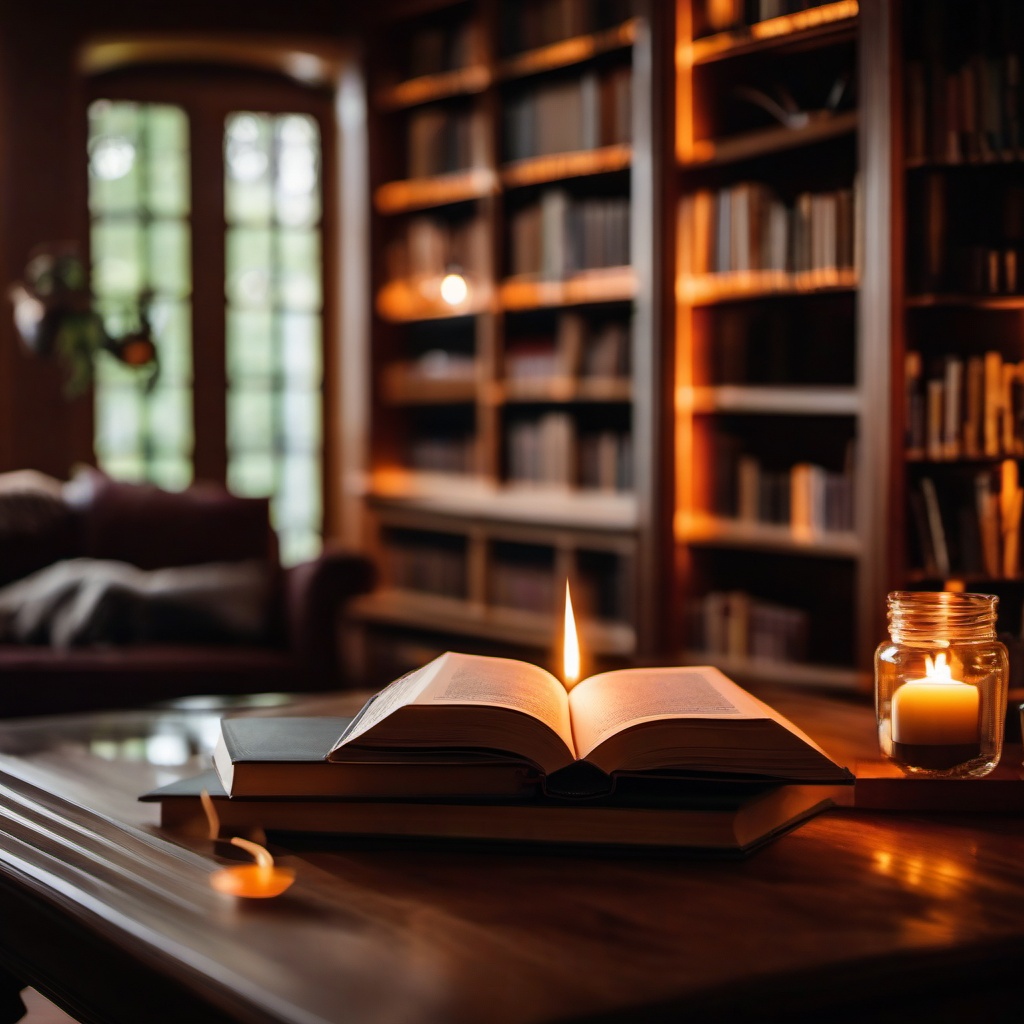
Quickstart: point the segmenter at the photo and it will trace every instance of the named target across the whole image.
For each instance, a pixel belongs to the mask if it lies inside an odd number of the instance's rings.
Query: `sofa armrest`
[[[357,595],[371,590],[376,582],[376,570],[371,560],[363,555],[345,550],[327,548],[318,558],[283,570],[284,615],[286,632],[286,644],[308,677],[301,685],[302,689],[331,689],[344,685],[338,657],[338,615],[345,604]]]

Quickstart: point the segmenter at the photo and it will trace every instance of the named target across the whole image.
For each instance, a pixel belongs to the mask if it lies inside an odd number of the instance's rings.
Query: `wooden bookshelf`
[[[677,299],[692,306],[711,305],[772,297],[793,297],[810,293],[837,292],[854,292],[857,285],[857,271],[843,268],[824,268],[819,271],[754,271],[679,277],[676,288]]]
[[[857,129],[858,119],[856,110],[835,114],[819,113],[811,117],[807,124],[798,127],[772,126],[719,140],[697,139],[683,161],[684,166],[708,167],[739,162],[808,146],[854,133]]]
[[[497,189],[497,177],[492,169],[474,168],[469,170],[428,178],[388,182],[380,186],[373,194],[376,208],[383,214],[397,214],[480,199],[494,194]]]
[[[686,544],[733,546],[748,549],[758,549],[781,552],[797,552],[822,557],[853,557],[863,553],[863,545],[857,535],[851,532],[835,532],[809,529],[803,532],[789,525],[745,521],[696,515],[679,515],[677,519],[677,537]]]
[[[490,68],[483,66],[471,66],[419,77],[401,82],[392,86],[380,89],[375,96],[375,102],[378,109],[384,112],[393,112],[415,106],[460,96],[484,92],[493,80]]]
[[[866,685],[884,603],[882,527],[885,504],[873,493],[873,473],[889,478],[885,460],[875,462],[887,429],[888,391],[873,391],[869,380],[888,344],[888,332],[873,338],[856,326],[879,276],[865,259],[866,180],[879,187],[886,170],[862,164],[863,138],[883,129],[864,109],[865,41],[873,27],[856,2],[827,3],[772,19],[714,30],[707,5],[679,2],[676,7],[674,189],[677,204],[675,378],[677,623],[685,660],[711,662],[738,679],[853,688]],[[791,123],[782,124],[746,96],[769,96],[814,80],[831,85],[834,109],[823,109],[823,85],[800,96]],[[736,601],[732,626],[724,608]]]
[[[856,32],[856,20],[860,6],[857,0],[837,0],[835,2],[816,5],[781,16],[750,24],[736,29],[698,38],[681,38],[677,46],[687,49],[690,63],[698,64],[795,46],[821,45],[839,38],[852,38]]]
[[[892,131],[903,123],[890,75],[895,14],[919,0],[864,5],[838,0],[749,24],[737,23],[751,5],[640,1],[625,15],[618,4],[574,1],[541,19],[536,0],[466,0],[415,8],[406,23],[386,22],[370,58],[373,323],[368,358],[371,399],[364,464],[350,478],[359,491],[360,533],[381,564],[382,588],[357,606],[360,644],[391,643],[404,630],[412,651],[485,643],[547,658],[566,577],[580,587],[585,642],[595,656],[620,661],[710,660],[740,680],[865,688],[872,652],[884,632],[885,592],[915,571],[902,540],[912,482],[933,468],[898,453],[902,351],[892,348],[892,300],[899,299],[910,336],[945,315],[950,335],[964,317],[1010,319],[1024,307],[1023,298],[905,280],[898,220],[910,181],[893,180]],[[732,595],[761,623],[749,649],[701,650],[696,621],[712,622],[722,595]],[[473,40],[468,64],[411,75],[391,40],[405,38],[415,53],[439,31]],[[909,175],[964,174],[926,154],[900,158]],[[454,273],[468,285],[453,303],[442,298],[441,282]],[[425,161],[413,143],[435,137],[446,141]],[[974,463],[941,467],[970,477]],[[780,644],[764,653],[777,620]]]
[[[505,165],[501,171],[501,181],[506,189],[525,187],[580,177],[620,172],[629,168],[632,160],[632,147],[628,144],[620,143],[593,150],[573,152],[532,158]]]
[[[621,24],[583,36],[577,36],[519,54],[501,61],[498,68],[498,75],[505,79],[515,79],[544,73],[573,66],[610,52],[631,48],[636,42],[639,22],[634,18]]]
[[[1018,272],[1022,240],[1018,226],[1021,114],[1013,77],[1024,50],[1024,29],[1017,4],[987,0],[966,11],[948,3],[933,5],[907,0],[894,10],[894,61],[901,70],[900,89],[892,99],[899,114],[895,164],[903,200],[898,234],[900,263],[894,278],[898,309],[895,363],[902,368],[896,429],[904,441],[895,488],[894,520],[899,526],[899,578],[923,589],[980,588],[1000,595],[1000,629],[1019,635],[1022,598],[1020,548],[1022,491],[1019,476],[1024,447],[1020,416],[1024,394],[1024,348],[1019,327],[1024,291]],[[966,112],[962,125],[955,111]]]
[[[741,385],[723,385],[714,387],[709,386],[693,387],[682,392],[678,399],[680,405],[687,404],[693,413],[756,413],[766,415],[814,415],[855,416],[861,411],[863,400],[859,391],[853,387],[821,386],[796,386],[792,387]]]
[[[565,280],[546,280],[533,276],[512,277],[502,281],[499,294],[501,304],[505,310],[525,310],[551,307],[630,302],[638,295],[638,283],[633,270],[627,266],[579,273]]]
[[[547,655],[560,618],[562,589],[569,578],[588,654],[615,662],[652,655],[661,622],[652,614],[661,437],[656,437],[657,404],[644,401],[660,379],[656,329],[655,200],[651,22],[659,5],[642,0],[625,16],[626,4],[566,2],[558,24],[575,30],[552,39],[554,3],[543,12],[537,0],[466,0],[460,4],[416,9],[405,22],[386,19],[370,61],[374,311],[369,361],[371,397],[364,471],[359,473],[361,535],[381,566],[381,588],[354,610],[361,651],[406,631],[417,650],[484,642]],[[439,39],[472,39],[470,65],[444,68]],[[394,64],[404,51],[415,54],[430,56],[431,73],[414,75]],[[467,287],[446,293],[441,284],[454,273]],[[538,42],[510,53],[514,40]],[[444,173],[409,174],[413,166]]]

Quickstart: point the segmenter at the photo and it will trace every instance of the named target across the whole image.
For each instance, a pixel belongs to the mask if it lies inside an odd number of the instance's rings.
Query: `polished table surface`
[[[237,901],[210,889],[209,873],[234,859],[232,848],[161,831],[157,806],[136,801],[140,793],[206,767],[224,705],[196,702],[169,709],[3,722],[0,734],[0,962],[17,982],[35,986],[81,1019],[113,1024],[145,1021],[370,1022],[385,1024],[512,1024],[547,1021],[805,1020],[809,1021],[1024,1020],[1024,818],[830,810],[741,861],[417,846],[358,847],[340,842],[271,844],[277,859],[298,872],[295,886],[271,901]],[[872,711],[866,702],[783,690],[760,693],[846,764],[875,753]],[[251,710],[255,713],[352,713],[362,701],[356,694]]]

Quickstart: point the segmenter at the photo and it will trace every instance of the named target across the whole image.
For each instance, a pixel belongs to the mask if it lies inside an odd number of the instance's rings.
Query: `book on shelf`
[[[682,196],[679,212],[680,272],[695,275],[705,274],[756,273],[782,275],[802,275],[817,283],[827,283],[829,276],[856,267],[855,187],[819,193],[802,192],[789,204],[772,187],[762,182],[744,181],[716,190],[700,189]]]
[[[911,510],[922,566],[929,576],[946,578],[954,574],[994,579],[1013,578],[1020,574],[1020,534],[1024,492],[1019,481],[1019,470],[1015,460],[1007,459],[997,466],[944,481],[941,490],[930,476],[922,477],[911,494]]]
[[[1009,361],[996,349],[968,356],[948,355],[929,365],[927,376],[923,371],[921,353],[914,351],[908,353],[906,361],[907,416],[906,429],[907,457],[939,461],[985,457],[1024,456],[1024,362]]]
[[[213,771],[169,784],[140,797],[141,801],[159,804],[161,828],[202,837],[209,835],[209,823],[200,794],[207,792],[218,819],[221,835],[259,832],[344,836],[347,842],[362,838],[372,843],[434,840],[446,842],[497,844],[519,848],[534,846],[581,850],[589,848],[629,849],[656,848],[719,856],[743,856],[830,807],[848,801],[849,785],[835,786],[742,782],[673,786],[672,791],[658,793],[647,786],[641,795],[598,798],[590,801],[569,801],[550,798],[477,800],[388,798],[384,799],[335,798],[299,799],[284,797],[228,797]]]
[[[560,280],[585,270],[628,265],[630,261],[629,234],[630,201],[626,196],[594,197],[578,197],[561,188],[546,188],[539,199],[512,212],[509,219],[509,267],[512,275],[538,275],[549,280]]]
[[[528,548],[518,545],[499,546],[492,562],[489,582],[488,597],[490,603],[500,608],[531,611],[540,614],[553,613],[556,593],[553,565],[543,548]]]
[[[407,50],[403,72],[406,80],[453,71],[473,66],[482,62],[485,56],[482,36],[479,23],[470,17],[449,25],[427,25],[419,28],[411,34],[407,42]]]
[[[564,153],[591,150],[604,146],[627,143],[631,140],[631,69],[627,66],[599,73],[591,68],[577,77],[544,84],[509,99],[505,107],[505,161],[509,162]]]
[[[1019,40],[1021,27],[1020,7],[1014,0],[1003,0],[999,3],[960,8],[939,6],[929,11],[920,28],[921,54],[912,56],[906,66],[906,142],[908,159],[915,162],[985,163],[1019,157],[1022,136],[1019,55],[1007,40]]]
[[[507,55],[536,49],[569,39],[593,33],[625,22],[633,13],[633,0],[605,0],[601,3],[594,3],[590,0],[545,0],[541,3],[506,2],[501,5],[500,37],[503,53]]]
[[[575,483],[576,447],[575,427],[569,413],[552,411],[530,419],[519,419],[509,424],[506,431],[507,460],[507,477],[510,482],[537,484],[567,488]]]
[[[809,616],[806,610],[758,598],[744,591],[711,591],[693,603],[689,620],[689,643],[692,648],[707,655],[723,655],[739,658],[750,658],[789,663],[799,663],[807,660],[807,642],[809,627]]]
[[[487,165],[486,121],[482,109],[453,109],[447,106],[429,106],[409,112],[407,126],[407,174],[410,179],[426,178]]]
[[[847,453],[846,464],[840,472],[804,461],[782,469],[766,469],[758,458],[742,450],[741,441],[728,441],[729,435],[716,435],[714,449],[716,453],[713,507],[718,515],[753,523],[786,524],[799,533],[848,532],[854,529],[854,496],[851,452]]]
[[[488,238],[486,223],[482,217],[458,218],[447,219],[438,216],[418,215],[408,219],[402,231],[387,246],[385,256],[387,279],[393,281],[441,277],[455,266],[470,282],[484,275],[489,264],[487,252]]]

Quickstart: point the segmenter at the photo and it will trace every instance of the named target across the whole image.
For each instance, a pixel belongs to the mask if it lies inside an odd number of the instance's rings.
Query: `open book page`
[[[422,703],[449,704],[475,704],[491,707],[496,706],[520,712],[543,722],[561,738],[570,753],[574,751],[566,691],[563,685],[549,671],[530,663],[513,659],[460,654],[450,652],[443,656],[445,663],[441,670],[431,678],[418,699]]]
[[[675,668],[627,669],[604,673],[585,679],[568,694],[575,742],[579,757],[584,758],[608,737],[642,721],[686,718],[770,718],[769,709],[713,668]]]
[[[609,772],[616,770],[638,771],[665,768],[752,773],[791,778],[820,779],[844,778],[849,774],[794,725],[711,666],[687,668],[637,669],[606,673],[587,679],[570,692],[569,701],[578,756]]]
[[[396,710],[403,706],[416,703],[430,682],[443,667],[446,655],[435,659],[426,665],[395,680],[380,691],[353,722],[342,738],[341,743],[352,742],[383,721]]]
[[[447,652],[424,667],[397,680],[383,689],[356,720],[331,754],[347,745],[354,744],[383,723],[390,737],[396,734],[397,714],[408,708],[430,710],[432,727],[431,731],[418,730],[420,736],[441,746],[452,739],[451,726],[465,721],[465,709],[471,709],[479,726],[475,733],[481,746],[501,748],[489,726],[495,710],[516,712],[537,720],[558,737],[557,750],[549,750],[542,763],[554,756],[559,764],[574,756],[566,692],[563,685],[546,670],[523,661]]]

